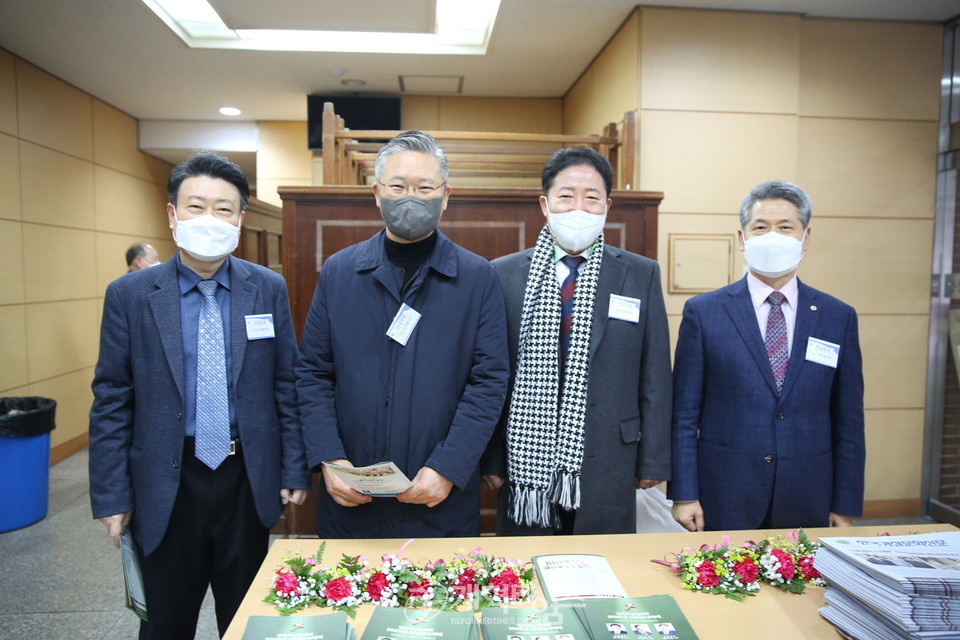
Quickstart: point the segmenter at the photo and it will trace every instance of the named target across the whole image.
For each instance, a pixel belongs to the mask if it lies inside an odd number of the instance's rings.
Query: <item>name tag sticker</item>
[[[623,320],[634,323],[638,323],[640,316],[641,300],[634,298],[614,294],[610,294],[609,308],[608,317]]]
[[[387,336],[405,347],[409,338],[422,315],[404,303],[394,318],[386,333]]]
[[[840,349],[840,345],[815,338],[809,337],[805,357],[806,360],[834,368],[837,368]]]
[[[246,328],[248,340],[255,340],[275,337],[273,314],[261,314],[259,315],[249,315],[245,316]]]

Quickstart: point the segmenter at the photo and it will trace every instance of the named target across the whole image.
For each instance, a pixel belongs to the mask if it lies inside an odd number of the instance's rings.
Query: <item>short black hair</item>
[[[554,153],[544,166],[542,172],[542,184],[543,194],[546,195],[560,172],[574,166],[589,166],[596,170],[603,179],[607,197],[609,197],[613,182],[613,169],[608,159],[592,148],[580,146],[575,146],[561,149]]]
[[[196,151],[185,161],[173,168],[168,181],[167,190],[169,203],[176,205],[180,186],[185,179],[204,176],[224,180],[235,186],[239,191],[241,212],[245,210],[250,198],[249,184],[240,167],[224,156],[212,151]]]
[[[139,257],[146,257],[145,243],[137,243],[129,247],[125,255],[127,266],[131,267],[134,260]]]

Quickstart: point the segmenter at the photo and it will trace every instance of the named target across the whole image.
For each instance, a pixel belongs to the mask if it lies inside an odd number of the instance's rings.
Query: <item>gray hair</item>
[[[740,220],[741,228],[745,228],[750,220],[751,212],[756,203],[763,200],[784,200],[794,205],[798,211],[798,216],[804,228],[808,226],[812,211],[812,204],[804,190],[794,183],[783,181],[767,181],[754,188],[751,192],[744,197],[740,206]]]
[[[399,153],[412,151],[434,156],[438,159],[442,181],[447,183],[448,175],[448,162],[444,151],[438,147],[436,140],[429,134],[415,130],[401,133],[386,143],[378,152],[375,167],[375,179],[380,180],[388,157]]]

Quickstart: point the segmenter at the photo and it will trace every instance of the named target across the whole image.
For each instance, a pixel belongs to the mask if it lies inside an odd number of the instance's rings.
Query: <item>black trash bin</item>
[[[48,511],[50,452],[50,433],[55,427],[56,400],[39,397],[10,397],[0,399],[0,532],[5,532],[32,524],[44,518]]]

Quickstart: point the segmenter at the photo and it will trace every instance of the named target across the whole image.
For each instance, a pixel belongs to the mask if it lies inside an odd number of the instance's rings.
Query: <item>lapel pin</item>
[[[810,308],[811,311],[817,311],[818,309],[816,305],[811,305]]]

